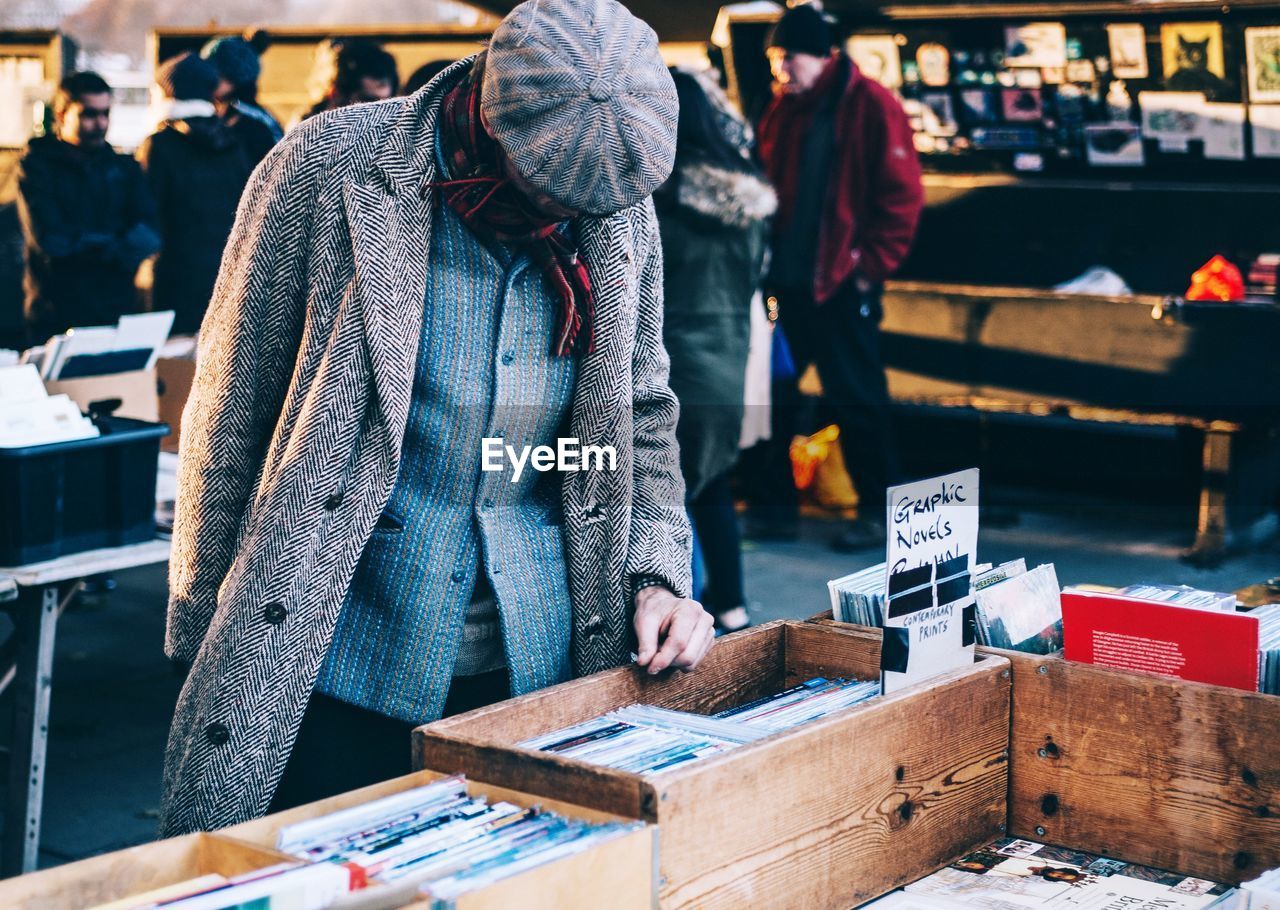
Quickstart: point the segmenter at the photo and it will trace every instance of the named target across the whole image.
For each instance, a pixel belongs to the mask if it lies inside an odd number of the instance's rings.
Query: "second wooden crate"
[[[1280,697],[1066,661],[1058,654],[1048,656],[979,647],[978,652],[1009,659],[1014,674],[1011,719],[1009,831],[1017,836],[1073,847],[1236,885],[1280,864]],[[833,622],[829,613],[811,618],[818,625],[879,635],[879,630]]]

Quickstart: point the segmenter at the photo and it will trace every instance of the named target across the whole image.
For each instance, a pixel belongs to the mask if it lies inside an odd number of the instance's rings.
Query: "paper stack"
[[[879,681],[862,682],[855,680],[815,678],[785,691],[717,714],[716,718],[731,719],[750,727],[778,731],[812,721],[838,710],[880,695]]]
[[[586,722],[522,742],[522,747],[550,752],[633,773],[656,774],[699,759],[729,751],[741,745],[824,716],[880,694],[879,683],[854,680],[815,678],[795,687],[722,712],[711,717],[645,705],[630,705]]]
[[[881,563],[827,582],[832,606],[833,618],[837,621],[877,627],[883,624],[885,592],[886,563]]]
[[[1073,849],[1045,845],[1029,840],[1004,838],[907,887],[904,893],[869,904],[877,910],[906,910],[910,908],[1016,908],[1100,908],[1119,907],[1160,908],[1164,910],[1206,910],[1236,895],[1230,885],[1178,874]]]
[[[357,882],[398,886],[397,894],[407,891],[446,901],[512,874],[589,848],[642,826],[640,822],[591,823],[537,808],[525,808],[468,794],[465,778],[454,776],[362,805],[280,829],[277,849],[316,864],[344,867],[352,871]]]
[[[115,326],[79,327],[51,337],[44,345],[30,349],[24,354],[24,362],[35,365],[44,379],[51,380],[110,374],[152,368],[161,348],[167,340],[174,318],[173,310],[151,313],[123,315]]]
[[[1235,612],[1237,605],[1237,600],[1234,594],[1204,591],[1184,585],[1173,585],[1141,583],[1127,586],[1114,592],[1117,596],[1169,603],[1174,605],[1223,612]]]
[[[1259,647],[1260,651],[1259,692],[1280,696],[1280,605],[1272,604],[1256,608],[1248,613],[1259,621]],[[1280,902],[1275,909],[1280,910]],[[1280,880],[1280,871],[1276,877]]]
[[[0,367],[0,448],[18,448],[97,437],[100,433],[91,420],[83,416],[73,401],[66,395],[49,396],[34,365]]]
[[[1264,873],[1256,879],[1242,883],[1241,887],[1244,898],[1237,910],[1280,910],[1280,869],[1272,869]]]

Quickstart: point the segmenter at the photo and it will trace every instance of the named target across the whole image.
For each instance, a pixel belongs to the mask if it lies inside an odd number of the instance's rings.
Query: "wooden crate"
[[[420,766],[502,783],[525,792],[566,798],[607,811],[657,822],[660,828],[661,905],[665,908],[847,908],[914,879],[1001,834],[1006,817],[1009,669],[1003,658],[988,659],[915,688],[858,705],[834,715],[660,775],[646,777],[518,747],[517,743],[637,702],[706,714],[775,692],[814,676],[877,677],[880,643],[876,636],[795,622],[777,622],[724,638],[695,674],[669,673],[654,679],[632,667],[615,669],[422,727],[415,731],[415,758]]]
[[[1014,676],[1011,758],[1010,829],[1017,834],[1234,884],[1280,865],[1280,697],[1144,674],[1117,671],[1050,657],[992,650],[1011,660]]]
[[[1280,697],[1066,661],[1059,655],[1046,656],[979,647],[979,652],[1009,659],[1013,672],[1010,763],[1009,831],[1014,834],[1234,884],[1280,865]],[[878,634],[878,630],[832,622],[829,612],[812,618],[817,624]]]
[[[453,905],[457,910],[505,910],[516,907],[526,910],[592,910],[604,906],[626,910],[649,910],[656,906],[656,873],[657,829],[649,825],[586,851],[530,869],[458,898]],[[444,775],[422,771],[228,828],[224,834],[263,849],[274,849],[280,827],[317,817],[430,783]],[[468,781],[469,792],[527,807],[538,805],[564,815],[598,822],[626,820],[620,816],[475,781]],[[429,901],[415,901],[412,887],[395,891],[398,906],[425,908],[435,906]],[[364,895],[382,908],[390,888],[373,884]]]
[[[12,910],[74,910],[124,898],[211,873],[233,876],[274,865],[289,859],[273,850],[216,835],[201,833],[164,840],[0,881],[0,906]]]

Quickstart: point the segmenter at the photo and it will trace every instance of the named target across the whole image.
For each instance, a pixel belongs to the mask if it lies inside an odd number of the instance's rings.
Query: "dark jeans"
[[[746,604],[744,592],[739,530],[733,495],[730,484],[730,471],[712,479],[689,505],[697,533],[705,567],[707,579],[702,595],[703,606],[710,612],[718,614]]]
[[[816,305],[809,293],[774,291],[779,301],[779,318],[797,368],[797,380],[780,389],[776,383],[770,470],[777,474],[781,497],[789,497],[789,511],[794,514],[795,497],[787,448],[794,433],[807,431],[797,420],[804,403],[794,386],[809,364],[815,364],[823,386],[823,412],[838,425],[843,459],[859,497],[859,516],[884,521],[887,487],[902,481],[898,450],[890,419],[890,402],[880,345],[881,289],[878,285],[863,293],[850,282],[826,303]],[[784,499],[777,511],[788,510]]]
[[[268,810],[274,813],[407,774],[412,771],[410,733],[418,724],[409,723],[348,704],[320,693],[312,693],[293,748]],[[508,674],[506,668],[475,676],[455,678],[446,700],[443,716],[459,714],[508,698],[510,694]]]

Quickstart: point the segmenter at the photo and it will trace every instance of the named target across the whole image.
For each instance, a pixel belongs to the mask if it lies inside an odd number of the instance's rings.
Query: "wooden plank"
[[[134,895],[210,873],[232,876],[271,866],[288,859],[275,851],[209,834],[193,834],[142,845],[65,865],[0,881],[0,906],[14,910],[73,910]]]
[[[975,189],[1014,188],[1021,190],[1076,190],[1090,192],[1147,192],[1234,194],[1271,194],[1280,192],[1280,185],[1259,183],[1196,181],[1145,178],[1126,180],[1099,177],[1073,178],[1034,177],[1007,173],[948,173],[935,172],[923,174],[922,182],[927,191],[927,204],[934,204],[941,191],[951,191],[947,194],[951,199]],[[1140,298],[1150,299],[1155,295],[1134,295]],[[1182,4],[1188,0],[1177,0]]]
[[[219,834],[240,842],[274,849],[278,832],[281,828],[426,785],[448,775],[438,771],[422,770],[396,778],[222,829]],[[491,801],[507,801],[523,806],[537,805],[562,814],[597,822],[632,820],[637,816],[624,816],[566,802],[538,797],[508,788],[469,779],[467,792],[484,795]]]
[[[1280,864],[1280,698],[1272,696],[1023,655],[1014,660],[1011,829],[1017,836],[1034,837],[1216,880],[1239,882]]]
[[[881,640],[878,630],[863,630],[853,627],[835,626],[825,629],[803,624],[794,624],[787,627],[786,658],[786,686],[793,686],[815,677],[840,676],[869,680],[879,679]]]
[[[167,538],[147,542],[119,547],[110,547],[73,554],[42,562],[16,567],[0,567],[0,573],[11,576],[22,586],[45,585],[107,572],[113,572],[168,561],[171,544]]]
[[[1152,427],[1181,427],[1225,433],[1240,432],[1241,425],[1230,421],[1167,413],[1153,413],[1104,408],[1076,403],[1066,399],[1047,398],[1013,390],[1002,390],[999,398],[976,394],[926,391],[926,383],[935,384],[932,379],[914,377],[904,381],[903,388],[908,391],[894,397],[895,402],[906,405],[923,405],[942,408],[965,408],[989,414],[1043,417],[1062,417],[1081,422],[1108,424],[1116,423]]]
[[[654,856],[657,846],[658,829],[650,826],[605,843],[593,849],[494,883],[480,891],[462,896],[456,903],[457,910],[563,910],[597,910],[603,906],[620,910],[652,910],[657,904],[654,871]]]
[[[464,773],[470,779],[506,786],[519,791],[550,799],[570,798],[577,804],[629,818],[655,821],[652,788],[642,776],[584,763],[551,754],[518,748],[512,743],[493,743],[442,732],[429,725],[415,729],[413,736],[414,766],[446,773]]]
[[[1009,683],[1005,661],[997,661],[975,673],[970,669],[947,675],[930,684],[879,699],[766,742],[752,745],[659,780],[659,815],[663,842],[661,903],[664,908],[848,908],[913,880],[1002,834],[1006,816]]]

